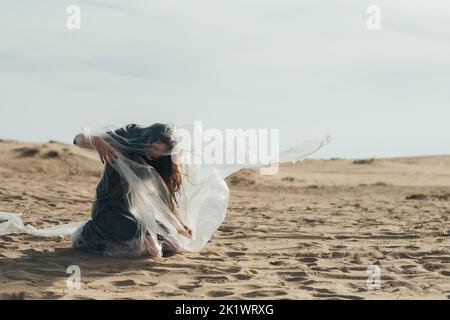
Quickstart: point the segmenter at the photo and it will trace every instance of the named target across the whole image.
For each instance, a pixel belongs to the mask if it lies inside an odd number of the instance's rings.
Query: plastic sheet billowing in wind
[[[114,149],[117,159],[106,165],[102,175],[103,179],[106,170],[116,170],[125,186],[125,196],[129,213],[135,218],[140,229],[131,240],[122,242],[108,241],[101,254],[105,255],[130,257],[145,256],[161,256],[163,252],[163,245],[175,252],[189,251],[194,252],[199,251],[209,240],[225,219],[229,197],[229,189],[224,179],[240,169],[267,165],[275,161],[280,163],[300,161],[318,150],[331,140],[328,136],[322,139],[305,141],[280,154],[274,159],[266,159],[257,163],[208,163],[192,160],[202,158],[203,150],[195,148],[186,137],[201,133],[202,129],[194,126],[166,127],[171,136],[172,149],[153,149],[153,142],[158,138],[151,126],[145,127],[132,125],[123,127],[117,126],[95,131],[85,129],[82,134],[86,141],[91,142],[93,137],[101,137]],[[19,214],[0,212],[0,235],[15,233],[26,233],[44,237],[72,235],[72,244],[76,249],[78,241],[90,241],[82,237],[84,227],[91,221],[77,222],[39,229],[23,224]],[[149,160],[150,153],[154,158],[169,157],[177,164],[182,177],[180,189],[177,193],[176,206],[171,205],[171,195],[165,182]],[[248,141],[243,141],[244,151],[250,156]],[[222,153],[227,154],[227,149],[223,148]],[[186,226],[191,230],[191,234],[187,231]]]

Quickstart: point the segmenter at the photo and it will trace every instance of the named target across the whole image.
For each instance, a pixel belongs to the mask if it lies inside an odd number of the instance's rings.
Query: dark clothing
[[[128,192],[128,183],[110,164],[106,164],[100,181],[97,187],[95,199],[92,206],[91,213],[91,218],[84,226],[80,238],[84,241],[83,246],[87,251],[98,252],[103,252],[107,241],[112,241],[121,242],[128,241],[141,236],[141,229],[139,223],[130,211],[130,200]],[[145,157],[144,148],[151,138],[151,133],[146,132],[147,128],[138,127],[133,124],[128,127],[111,132],[103,138],[126,157],[137,162],[150,164]],[[137,173],[141,178],[146,172]],[[163,237],[158,234],[158,240],[162,241]],[[165,226],[159,223],[162,228],[167,229]]]
[[[94,250],[103,250],[105,245],[105,240],[116,241],[120,242],[127,241],[139,236],[140,229],[138,223],[129,210],[129,205],[126,194],[128,189],[128,185],[124,179],[120,177],[116,170],[107,164],[103,175],[97,187],[96,196],[91,208],[91,220],[87,222],[83,229],[82,238],[87,239],[92,239],[95,246]]]

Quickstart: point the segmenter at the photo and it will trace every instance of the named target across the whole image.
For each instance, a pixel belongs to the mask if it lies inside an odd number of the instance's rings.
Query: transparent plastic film
[[[0,212],[0,235],[17,232],[46,236],[63,236],[72,235],[72,244],[75,249],[91,251],[105,255],[129,257],[146,256],[156,257],[172,252],[199,251],[210,239],[223,222],[227,212],[229,197],[229,189],[224,179],[231,174],[243,168],[255,168],[269,166],[274,163],[293,162],[301,160],[315,152],[331,140],[327,135],[324,139],[305,141],[281,153],[272,153],[262,152],[254,146],[254,140],[236,135],[232,149],[225,139],[213,145],[211,141],[221,136],[218,130],[206,133],[195,125],[177,126],[157,123],[147,127],[135,125],[119,126],[111,126],[101,129],[85,129],[75,137],[74,143],[80,147],[97,153],[105,165],[92,208],[91,217],[88,221],[71,223],[50,228],[38,229],[23,225],[19,215]],[[202,137],[200,148],[196,136],[200,133]]]

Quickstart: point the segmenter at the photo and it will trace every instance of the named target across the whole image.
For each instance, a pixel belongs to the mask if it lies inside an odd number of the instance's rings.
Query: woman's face
[[[168,146],[160,140],[157,140],[149,144],[146,150],[146,155],[149,160],[154,160],[162,156],[164,156],[168,154]]]

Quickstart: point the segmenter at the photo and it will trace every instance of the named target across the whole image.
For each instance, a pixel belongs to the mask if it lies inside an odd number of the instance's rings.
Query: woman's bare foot
[[[158,247],[151,236],[146,236],[144,242],[145,250],[145,254],[150,257],[160,257],[161,255],[160,251]]]
[[[180,243],[177,239],[170,235],[166,237],[166,238],[162,243],[162,248],[163,256],[166,256],[172,254],[180,253],[185,251]]]

